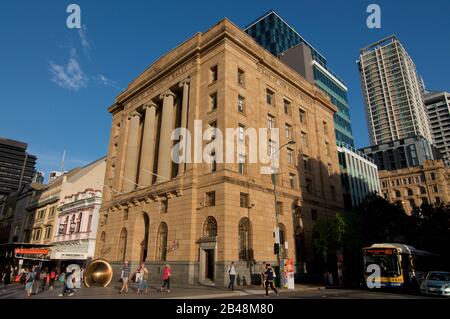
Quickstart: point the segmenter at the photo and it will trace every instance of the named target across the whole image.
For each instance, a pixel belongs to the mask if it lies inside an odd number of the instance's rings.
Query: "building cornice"
[[[127,89],[116,97],[116,102],[107,110],[111,113],[115,113],[123,109],[125,104],[138,94],[185,64],[192,61],[192,65],[196,65],[193,59],[224,41],[230,41],[236,45],[242,50],[257,60],[259,64],[263,66],[306,95],[322,104],[332,111],[337,113],[337,108],[333,105],[328,97],[320,90],[274,56],[268,51],[261,46],[251,37],[227,19],[224,19],[204,33],[198,33],[175,48],[163,56],[152,64],[133,81],[129,84]]]

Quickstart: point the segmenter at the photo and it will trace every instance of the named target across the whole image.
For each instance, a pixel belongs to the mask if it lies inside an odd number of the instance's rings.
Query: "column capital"
[[[184,85],[189,85],[190,83],[190,77],[187,77],[187,78],[183,80],[179,83],[179,87],[184,87]]]
[[[164,99],[167,96],[171,96],[175,98],[176,96],[170,89],[160,94],[160,99]]]
[[[138,111],[134,111],[128,115],[128,119],[132,119],[131,118],[136,116],[140,118],[141,116],[141,115]]]
[[[143,105],[142,107],[144,111],[148,108],[152,108],[153,107],[157,108],[157,104],[152,101],[144,104]]]

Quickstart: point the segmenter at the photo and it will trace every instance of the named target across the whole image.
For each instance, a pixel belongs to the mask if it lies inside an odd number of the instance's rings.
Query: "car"
[[[443,296],[450,297],[450,272],[440,271],[430,271],[422,282],[420,286],[420,290],[422,294],[430,295]]]

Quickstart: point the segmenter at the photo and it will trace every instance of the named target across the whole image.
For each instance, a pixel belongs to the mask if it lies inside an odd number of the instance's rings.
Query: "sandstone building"
[[[124,259],[132,262],[132,272],[139,262],[145,262],[151,273],[151,281],[159,282],[163,265],[169,263],[174,270],[173,281],[180,284],[200,283],[222,285],[227,283],[226,269],[231,261],[236,261],[239,278],[249,283],[258,276],[261,261],[276,263],[274,251],[275,207],[277,207],[283,257],[293,258],[301,269],[311,269],[314,254],[312,246],[312,229],[315,219],[332,218],[343,207],[333,117],[337,109],[322,92],[259,45],[250,37],[225,18],[205,33],[198,33],[156,61],[133,81],[108,110],[113,115],[105,180],[105,186],[97,236],[96,256],[110,261],[117,275]],[[223,133],[228,128],[241,128],[234,144],[243,143],[245,151],[239,154],[236,163],[173,163],[171,156],[172,145],[171,135],[173,128],[182,127],[194,133],[194,121],[202,120],[203,130],[217,126]],[[297,142],[280,150],[280,163],[275,204],[274,188],[271,175],[260,174],[261,163],[248,163],[249,138],[243,133],[245,128],[262,128],[277,127],[280,131],[280,145],[292,140]],[[206,140],[197,140],[204,148],[215,138],[211,136]],[[193,141],[190,150],[193,155],[199,146]]]
[[[443,160],[431,161],[433,160],[426,160],[423,165],[395,170],[389,171],[384,170],[379,172],[383,197],[391,202],[402,205],[406,213],[410,214],[415,207],[419,207],[424,203],[433,205],[446,204],[450,203],[450,168],[446,167]]]

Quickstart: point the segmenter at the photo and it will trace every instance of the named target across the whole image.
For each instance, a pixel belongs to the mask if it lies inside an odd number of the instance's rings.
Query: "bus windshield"
[[[398,254],[388,254],[378,253],[364,252],[364,259],[365,269],[372,264],[377,264],[380,268],[382,278],[383,277],[390,277],[399,276],[400,272],[398,260]]]

